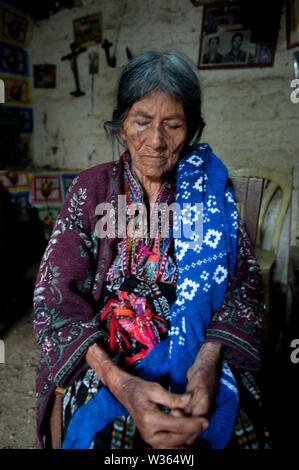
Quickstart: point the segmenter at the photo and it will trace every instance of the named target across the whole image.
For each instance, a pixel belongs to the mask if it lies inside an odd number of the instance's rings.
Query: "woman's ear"
[[[122,127],[119,132],[119,135],[123,142],[126,143],[126,133],[123,127]]]

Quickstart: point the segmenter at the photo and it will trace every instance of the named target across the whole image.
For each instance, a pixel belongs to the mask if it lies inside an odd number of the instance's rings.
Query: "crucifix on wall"
[[[76,86],[76,90],[70,93],[72,95],[76,97],[77,97],[81,96],[85,94],[81,89],[80,91],[79,78],[77,63],[77,59],[78,55],[86,51],[86,47],[82,48],[76,43],[72,43],[70,46],[72,52],[61,58],[61,60],[69,60],[70,62],[71,68],[74,75]]]
[[[108,66],[113,67],[117,66],[116,65],[116,58],[115,56],[111,57],[110,54],[110,48],[112,45],[113,44],[106,39],[105,39],[102,45],[102,47],[105,51],[106,58]]]

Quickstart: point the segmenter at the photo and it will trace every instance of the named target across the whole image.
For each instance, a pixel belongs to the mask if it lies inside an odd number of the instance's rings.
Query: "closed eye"
[[[182,127],[182,125],[176,124],[166,124],[167,127],[172,129],[176,129]]]
[[[135,123],[140,126],[144,126],[150,123],[146,121],[136,121]]]
[[[170,124],[172,123],[167,123],[165,124],[167,128],[171,129],[175,129],[182,128],[183,125],[180,123],[176,123]]]

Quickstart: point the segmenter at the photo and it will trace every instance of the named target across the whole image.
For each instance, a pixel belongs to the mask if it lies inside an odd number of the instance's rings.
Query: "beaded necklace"
[[[173,230],[171,221],[167,221],[161,208],[165,207],[170,201],[172,196],[170,183],[164,182],[156,199],[155,204],[151,205],[149,221],[147,216],[148,208],[145,204],[144,192],[133,170],[130,165],[125,151],[122,156],[124,164],[124,183],[126,199],[126,212],[127,236],[119,242],[117,258],[110,269],[105,280],[113,280],[121,272],[124,277],[135,276],[140,279],[149,280],[155,282],[167,277],[167,282],[175,283],[177,278],[177,272],[175,264],[171,257],[169,256],[173,241]],[[136,211],[143,210],[143,214],[136,215]],[[166,232],[165,227],[169,230]]]

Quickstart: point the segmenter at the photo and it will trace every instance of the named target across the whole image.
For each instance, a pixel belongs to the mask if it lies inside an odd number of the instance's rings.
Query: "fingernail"
[[[207,421],[203,423],[203,430],[206,430],[209,426],[209,422]]]

